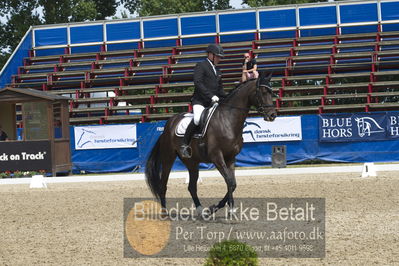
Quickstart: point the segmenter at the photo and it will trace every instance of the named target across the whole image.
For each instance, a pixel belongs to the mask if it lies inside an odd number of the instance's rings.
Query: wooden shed
[[[52,173],[54,177],[58,172],[71,172],[71,155],[70,146],[69,123],[68,98],[42,91],[31,89],[21,89],[8,87],[0,90],[0,123],[4,131],[8,134],[9,140],[0,142],[0,172],[7,171],[35,171],[44,170]],[[17,138],[17,116],[21,116],[22,126],[21,134]]]

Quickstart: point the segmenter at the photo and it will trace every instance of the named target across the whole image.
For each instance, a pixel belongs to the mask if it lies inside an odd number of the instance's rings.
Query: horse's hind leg
[[[193,164],[189,166],[186,165],[188,169],[189,173],[189,182],[188,189],[192,198],[198,213],[198,214],[202,214],[202,209],[203,211],[197,192],[197,184],[199,176],[199,173],[198,164]]]
[[[170,172],[177,155],[174,151],[173,154],[167,152],[163,154],[161,158],[162,162],[161,180],[160,191],[160,196],[161,206],[166,209],[166,197],[167,185]]]

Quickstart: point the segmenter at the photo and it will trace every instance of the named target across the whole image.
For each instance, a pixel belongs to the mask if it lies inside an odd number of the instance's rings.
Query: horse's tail
[[[161,170],[160,149],[161,144],[160,137],[152,149],[146,163],[145,174],[147,183],[154,196],[158,199],[160,198],[161,189],[160,186],[161,178],[160,174]]]

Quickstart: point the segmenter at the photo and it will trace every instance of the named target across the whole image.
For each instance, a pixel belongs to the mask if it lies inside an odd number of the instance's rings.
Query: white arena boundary
[[[237,169],[235,172],[237,176],[261,176],[284,175],[307,174],[339,173],[359,173],[359,177],[361,174],[363,165],[357,165],[334,166],[312,167],[298,167],[282,168],[246,169]],[[114,174],[92,175],[81,175],[61,177],[52,177],[44,178],[46,183],[64,183],[87,182],[99,182],[122,181],[144,180],[144,173],[125,173],[123,174]],[[30,184],[32,178],[7,178],[3,179],[0,179],[0,185],[26,184]],[[375,166],[377,172],[384,171],[399,171],[399,164],[376,164]],[[216,170],[205,170],[200,172],[200,176],[202,179],[210,177],[221,177],[220,173]],[[180,171],[176,172],[172,172],[169,178],[185,178],[189,175],[187,171]]]

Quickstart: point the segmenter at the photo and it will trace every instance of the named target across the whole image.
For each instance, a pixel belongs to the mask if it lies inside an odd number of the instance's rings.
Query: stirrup
[[[185,145],[185,144],[181,146],[180,150],[182,158],[191,158],[192,154],[192,151],[190,146],[189,145]]]

